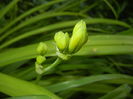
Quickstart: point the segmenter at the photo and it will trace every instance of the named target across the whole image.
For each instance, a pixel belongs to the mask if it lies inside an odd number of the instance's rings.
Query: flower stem
[[[40,80],[42,76],[42,74],[37,74],[37,76],[35,82],[37,85]]]
[[[62,62],[62,59],[61,58],[57,58],[54,63],[49,66],[48,67],[43,69],[43,73],[41,74],[39,74],[37,75],[35,83],[38,83],[40,80],[43,74],[44,73],[45,73],[51,70]]]
[[[62,59],[61,58],[57,58],[54,63],[49,66],[46,68],[44,68],[43,73],[47,72],[51,70],[62,62]]]

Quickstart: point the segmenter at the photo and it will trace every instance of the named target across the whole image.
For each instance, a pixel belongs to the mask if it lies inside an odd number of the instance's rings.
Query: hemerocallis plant
[[[87,32],[86,25],[85,21],[82,20],[78,22],[75,26],[73,30],[72,35],[70,38],[68,33],[65,33],[61,31],[57,32],[54,37],[55,42],[56,46],[56,53],[58,57],[57,58],[54,63],[52,63],[49,67],[48,65],[45,69],[43,65],[43,64],[46,60],[45,55],[47,51],[47,47],[45,43],[41,42],[38,46],[37,48],[38,56],[36,58],[35,67],[37,74],[38,74],[37,79],[36,81],[38,82],[41,78],[41,76],[42,74],[47,72],[51,70],[61,63],[63,60],[67,60],[71,58],[69,57],[72,57],[72,55],[79,51],[82,47],[87,41],[88,40],[88,36]]]

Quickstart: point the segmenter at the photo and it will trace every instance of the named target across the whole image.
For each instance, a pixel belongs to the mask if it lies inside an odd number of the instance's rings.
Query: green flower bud
[[[43,66],[39,64],[36,62],[35,65],[35,70],[38,74],[42,74],[43,72]]]
[[[87,42],[88,38],[86,26],[86,23],[82,20],[78,22],[75,26],[73,30],[73,32],[72,36],[70,40],[69,47],[69,53],[74,53],[80,50],[81,47]]]
[[[56,43],[56,45],[61,52],[67,49],[68,48],[69,40],[69,34],[68,33],[64,33],[61,31],[59,32],[57,32],[54,37],[54,39]]]
[[[37,52],[38,54],[43,55],[47,52],[47,45],[45,43],[41,42],[40,42],[37,48]]]
[[[41,64],[45,61],[46,61],[46,58],[43,56],[40,55],[36,57],[36,63]]]

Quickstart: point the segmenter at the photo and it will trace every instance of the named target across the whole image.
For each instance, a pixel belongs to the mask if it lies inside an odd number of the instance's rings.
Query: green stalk
[[[35,83],[38,84],[38,83],[41,79],[42,78],[42,74],[38,74],[36,78]]]
[[[49,66],[48,67],[43,69],[43,73],[39,75],[37,75],[36,82],[37,84],[39,82],[42,76],[42,74],[49,72],[52,70],[63,61],[62,60],[61,58],[57,58],[54,63],[53,63]]]
[[[57,58],[55,62],[46,68],[44,68],[43,73],[49,72],[49,71],[53,69],[62,62],[62,59],[61,58]]]

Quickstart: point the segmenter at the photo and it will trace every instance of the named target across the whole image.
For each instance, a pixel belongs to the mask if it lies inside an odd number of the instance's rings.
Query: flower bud
[[[43,72],[43,66],[37,63],[35,63],[35,70],[38,74],[42,74]]]
[[[40,42],[37,48],[37,52],[38,54],[43,55],[47,52],[47,45],[45,43],[41,42]]]
[[[61,52],[67,49],[69,42],[69,34],[68,33],[64,33],[61,31],[59,32],[58,32],[55,34],[54,39],[56,43],[56,45]]]
[[[87,42],[88,38],[86,27],[86,23],[82,20],[78,22],[75,26],[73,30],[73,32],[72,36],[70,40],[69,47],[69,53],[74,53],[80,50],[81,47]]]
[[[45,60],[46,62],[46,58],[43,56],[40,55],[36,57],[36,63],[38,64],[42,64]]]

